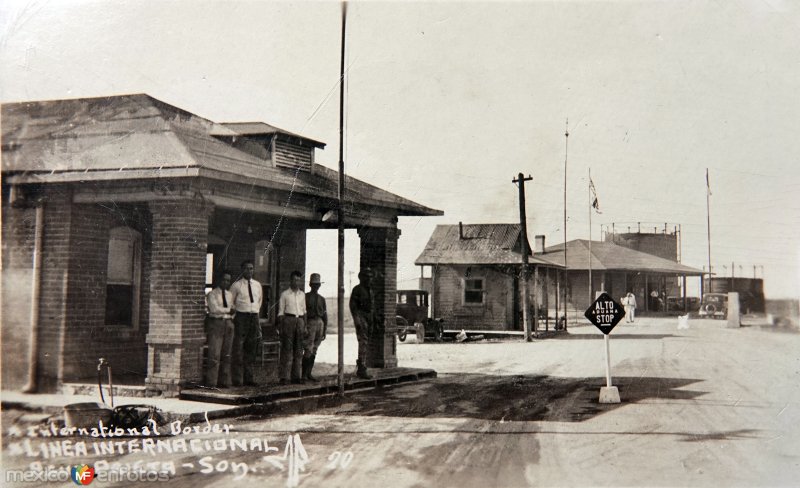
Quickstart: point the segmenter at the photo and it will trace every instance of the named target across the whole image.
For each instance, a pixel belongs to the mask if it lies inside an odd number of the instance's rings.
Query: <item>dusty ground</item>
[[[229,420],[236,432],[227,437],[267,439],[276,449],[267,460],[263,453],[234,451],[148,455],[138,453],[102,457],[108,461],[173,460],[177,469],[170,482],[177,486],[349,486],[446,486],[469,487],[500,486],[797,486],[800,470],[800,336],[795,329],[762,327],[724,328],[724,322],[692,320],[688,330],[677,330],[677,319],[640,319],[636,325],[619,325],[611,335],[612,373],[623,402],[616,405],[599,405],[596,398],[605,378],[602,334],[590,326],[572,327],[568,335],[530,343],[510,342],[415,344],[413,340],[398,344],[398,359],[403,366],[435,368],[441,375],[436,380],[350,395],[342,401],[328,400],[318,402],[315,414]],[[34,458],[9,453],[8,421],[11,411],[4,413],[5,467],[23,466]],[[335,364],[335,334],[323,346],[317,360]],[[352,362],[354,337],[347,335],[348,361]],[[178,438],[217,439],[226,437],[191,434]],[[74,463],[77,459],[59,458],[45,460],[54,464]],[[79,461],[96,463],[96,455]]]

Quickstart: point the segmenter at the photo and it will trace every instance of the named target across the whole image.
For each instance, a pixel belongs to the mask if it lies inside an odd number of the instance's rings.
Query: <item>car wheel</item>
[[[397,315],[396,320],[397,332],[398,338],[401,342],[405,341],[407,335],[407,331],[408,323],[405,318]]]
[[[436,325],[435,331],[435,341],[438,342],[442,342],[443,336],[443,325],[440,323]]]

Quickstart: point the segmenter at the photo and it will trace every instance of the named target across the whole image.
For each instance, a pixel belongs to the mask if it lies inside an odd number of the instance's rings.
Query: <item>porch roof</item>
[[[607,242],[592,241],[591,250],[591,270],[626,271],[633,271],[675,275],[701,276],[705,273],[698,269],[667,259]],[[568,270],[589,270],[589,240],[576,239],[566,243]],[[564,243],[545,248],[545,253],[539,256],[564,265]]]
[[[219,124],[165,103],[145,94],[135,94],[96,98],[10,103],[2,105],[2,174],[8,183],[45,183],[205,176],[214,179],[223,174],[232,175],[252,185],[283,190],[322,198],[337,199],[338,172],[315,163],[310,172],[277,167],[226,142],[228,137],[246,135],[276,133],[302,139],[315,147],[323,147],[321,143],[263,123]],[[390,208],[402,216],[435,216],[443,213],[346,175],[345,203]]]
[[[521,264],[521,224],[474,224],[462,225],[462,229],[457,225],[437,225],[421,255],[415,261],[415,265],[456,264],[472,265],[477,264]],[[529,263],[539,265],[560,268],[564,266],[537,255],[529,255]]]

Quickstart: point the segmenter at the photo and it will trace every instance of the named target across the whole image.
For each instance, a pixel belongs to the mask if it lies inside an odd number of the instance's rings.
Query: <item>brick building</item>
[[[459,225],[438,225],[415,264],[431,268],[431,277],[423,280],[423,287],[430,292],[433,317],[445,319],[446,328],[470,330],[523,330],[522,311],[521,269],[523,237],[520,224],[489,224]],[[562,294],[563,266],[531,253],[529,260],[531,274],[528,287],[532,317],[536,317],[540,326],[550,320],[557,324],[559,313],[559,298]]]
[[[2,388],[56,391],[66,382],[94,378],[98,357],[110,358],[116,374],[138,377],[153,394],[176,395],[183,386],[201,380],[205,289],[223,268],[238,272],[241,260],[252,259],[256,266],[255,278],[264,285],[263,323],[274,323],[277,297],[294,269],[305,271],[305,230],[335,228],[336,222],[322,217],[337,207],[337,172],[314,163],[314,152],[325,144],[263,123],[218,124],[141,94],[100,98],[16,103],[2,105],[2,243],[3,247]],[[398,216],[437,216],[442,213],[352,178],[346,178],[345,226],[359,230],[362,264],[377,271],[375,289],[379,316],[394,321]],[[394,330],[390,326],[372,346],[370,367],[396,367]]]

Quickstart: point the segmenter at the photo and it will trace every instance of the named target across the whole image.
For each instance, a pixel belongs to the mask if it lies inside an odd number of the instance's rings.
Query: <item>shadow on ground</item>
[[[346,413],[351,415],[430,418],[453,418],[516,421],[580,422],[625,405],[650,399],[691,400],[707,392],[681,389],[702,380],[677,378],[639,377],[614,377],[615,385],[619,388],[622,404],[599,404],[598,399],[600,387],[605,385],[605,378],[560,378],[545,376],[512,376],[469,374],[452,374],[419,383],[348,394],[343,401],[335,397],[307,399],[309,410],[317,414],[343,414],[342,407],[346,407]]]

